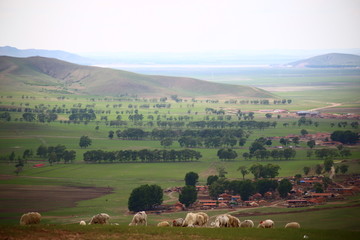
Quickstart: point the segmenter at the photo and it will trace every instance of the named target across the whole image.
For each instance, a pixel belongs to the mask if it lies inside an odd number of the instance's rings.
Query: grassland
[[[300,134],[301,129],[306,129],[309,133],[324,132],[332,132],[336,130],[349,130],[359,132],[359,130],[351,128],[350,123],[357,120],[314,119],[320,126],[297,126],[298,119],[292,114],[282,114],[278,120],[274,112],[272,119],[266,119],[264,110],[284,108],[290,111],[307,110],[329,106],[333,103],[342,104],[332,109],[358,109],[360,100],[357,94],[359,89],[358,78],[349,73],[341,75],[342,86],[347,86],[343,91],[333,85],[322,89],[311,85],[311,89],[292,86],[291,91],[280,91],[276,92],[281,98],[292,99],[292,104],[279,105],[229,104],[223,98],[217,103],[208,103],[205,98],[200,99],[186,99],[182,102],[168,101],[172,107],[157,109],[149,99],[129,99],[120,101],[110,98],[69,94],[65,95],[25,92],[1,92],[0,105],[14,107],[26,106],[32,108],[43,104],[49,109],[56,107],[71,108],[75,105],[85,107],[93,104],[95,110],[110,110],[110,113],[99,114],[97,119],[86,124],[60,123],[68,118],[68,114],[58,114],[58,121],[49,123],[27,122],[21,120],[22,112],[11,112],[11,122],[2,121],[0,125],[0,156],[4,159],[0,166],[0,183],[3,187],[24,186],[38,188],[45,187],[99,187],[112,189],[111,193],[95,198],[76,202],[74,206],[61,207],[43,212],[44,219],[42,226],[25,228],[7,226],[17,224],[20,216],[18,211],[9,212],[0,211],[0,235],[21,239],[29,236],[29,230],[34,232],[34,239],[59,233],[64,234],[68,240],[76,235],[81,239],[117,239],[147,239],[155,237],[162,239],[301,239],[305,234],[314,239],[358,239],[358,232],[352,233],[359,228],[359,199],[355,197],[342,203],[333,204],[334,208],[318,210],[323,207],[302,209],[295,213],[291,209],[272,207],[253,209],[225,209],[207,212],[212,218],[220,213],[231,212],[243,220],[248,218],[257,222],[263,219],[272,218],[277,224],[277,229],[265,232],[255,229],[244,230],[230,229],[183,229],[131,228],[125,227],[132,217],[128,212],[127,203],[131,190],[143,184],[157,184],[164,188],[184,185],[184,175],[191,170],[200,174],[199,184],[205,184],[207,176],[217,173],[217,166],[224,166],[227,172],[226,177],[230,179],[242,179],[241,173],[236,170],[240,166],[250,166],[256,162],[278,164],[281,168],[279,177],[292,176],[302,172],[304,166],[313,166],[324,162],[320,159],[306,157],[307,147],[305,142],[301,142],[296,149],[297,153],[294,159],[287,161],[275,161],[270,159],[262,162],[255,159],[245,160],[241,154],[247,151],[252,141],[260,137],[286,136],[290,134]],[[108,138],[108,131],[124,130],[129,127],[138,127],[129,122],[128,126],[119,128],[111,127],[98,118],[105,116],[110,120],[115,120],[118,115],[128,122],[128,111],[138,110],[144,117],[143,123],[149,122],[148,115],[160,116],[163,121],[170,117],[189,116],[191,121],[202,120],[207,116],[216,119],[216,115],[205,114],[205,108],[248,111],[255,112],[255,121],[277,121],[277,127],[261,130],[253,129],[245,146],[233,148],[240,156],[233,161],[221,162],[216,155],[218,149],[196,148],[203,156],[200,161],[192,162],[160,163],[142,163],[84,164],[82,155],[85,151],[101,149],[107,151],[115,151],[127,149],[163,149],[159,141],[148,139],[135,141]],[[33,157],[28,160],[19,176],[14,175],[15,164],[26,148],[35,151],[41,143],[48,146],[65,145],[67,149],[76,151],[77,155],[74,163],[49,165],[45,159]],[[120,226],[107,226],[103,228],[92,226],[81,228],[75,224],[82,220],[89,220],[92,215],[101,212],[109,213],[112,217],[111,221],[120,223]],[[352,156],[345,158],[335,158],[336,165],[343,160],[350,166],[349,173],[360,173],[360,146],[346,146],[351,149]],[[157,222],[186,216],[184,211],[149,215],[149,224],[154,226]],[[271,76],[266,79],[261,76],[254,76],[262,84],[273,81],[275,86],[280,86],[286,78]],[[327,77],[314,70],[314,76],[303,81],[304,85],[311,81],[325,85]],[[301,222],[303,229],[287,231],[281,227],[286,223],[294,220]],[[92,145],[85,149],[79,147],[79,137],[86,134],[93,140]],[[164,200],[167,204],[176,202],[176,196],[164,195]],[[336,123],[345,121],[349,123],[346,128],[339,128]],[[168,149],[180,150],[180,145],[176,141]],[[16,158],[13,162],[7,161],[11,152],[15,152]],[[38,168],[31,167],[37,163],[46,163],[46,167]],[[154,127],[142,126],[145,131],[151,131]],[[150,109],[139,108],[144,104],[150,104]],[[273,140],[272,147],[282,145],[277,141]],[[21,208],[14,199],[12,206]],[[114,104],[121,104],[121,107],[113,108]],[[236,121],[236,117],[231,115],[232,121]],[[49,206],[56,204],[52,200]],[[296,81],[302,81],[300,76]],[[252,174],[245,177],[252,178]]]

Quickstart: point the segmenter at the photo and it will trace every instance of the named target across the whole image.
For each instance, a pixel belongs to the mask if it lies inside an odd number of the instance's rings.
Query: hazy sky
[[[0,46],[8,45],[23,49],[31,48],[46,49],[57,49],[75,52],[164,51],[193,51],[255,49],[315,49],[338,48],[360,48],[360,0],[0,0]]]

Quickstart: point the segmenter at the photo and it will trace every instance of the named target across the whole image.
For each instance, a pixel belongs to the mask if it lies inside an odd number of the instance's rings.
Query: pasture
[[[242,157],[254,140],[261,137],[283,137],[293,134],[300,135],[300,130],[305,129],[310,133],[325,132],[330,133],[336,130],[348,130],[360,132],[349,125],[356,120],[312,118],[318,125],[297,126],[298,118],[293,112],[299,110],[308,110],[337,105],[329,110],[325,108],[322,112],[343,112],[349,109],[358,111],[360,99],[357,94],[359,87],[357,73],[341,73],[339,83],[328,84],[327,80],[335,82],[337,78],[318,71],[305,72],[314,78],[301,77],[301,70],[261,75],[257,75],[248,70],[249,76],[255,84],[270,88],[271,84],[279,90],[275,92],[281,99],[291,99],[293,103],[281,105],[240,104],[241,98],[235,103],[228,103],[227,97],[216,103],[207,99],[185,99],[181,102],[175,102],[169,98],[166,103],[172,105],[166,108],[157,108],[153,106],[160,100],[127,97],[122,100],[97,96],[55,95],[27,93],[1,93],[0,105],[12,108],[44,106],[48,109],[59,108],[92,108],[103,113],[97,114],[97,119],[87,122],[67,122],[69,114],[60,112],[56,121],[47,123],[27,122],[22,119],[23,112],[11,111],[11,121],[1,121],[0,128],[0,235],[16,239],[38,239],[46,235],[50,239],[58,233],[68,239],[77,237],[81,239],[149,239],[155,236],[160,239],[302,239],[306,234],[312,239],[358,239],[358,232],[352,232],[359,228],[359,198],[353,198],[341,203],[334,203],[330,208],[316,207],[304,208],[295,212],[291,209],[274,207],[211,210],[207,212],[212,219],[218,214],[230,212],[242,220],[251,219],[257,222],[271,217],[277,223],[276,228],[265,232],[257,229],[159,229],[154,227],[142,228],[130,228],[126,226],[130,221],[132,216],[127,210],[127,202],[132,189],[144,184],[157,184],[164,189],[171,187],[184,185],[184,175],[191,170],[199,174],[199,185],[206,184],[207,176],[217,174],[217,167],[225,167],[227,179],[242,179],[241,173],[237,170],[239,166],[250,166],[255,163],[271,163],[280,165],[279,178],[303,173],[303,166],[313,167],[324,162],[314,156],[307,157],[308,146],[303,142],[293,146],[297,155],[291,160],[275,160],[270,158],[262,161],[254,158],[249,160]],[[219,115],[206,113],[205,108],[224,109],[231,121],[238,121],[233,111],[254,112],[254,121],[266,121],[277,122],[276,127],[261,129],[245,129],[250,135],[244,147],[237,145],[233,148],[239,156],[232,161],[220,161],[217,155],[218,148],[194,148],[202,154],[201,160],[192,162],[116,163],[86,164],[83,160],[83,154],[87,151],[100,149],[104,151],[154,149],[181,150],[180,144],[175,140],[171,146],[164,148],[159,141],[149,138],[138,140],[126,140],[115,137],[111,140],[108,136],[109,131],[124,130],[128,128],[140,128],[148,132],[158,127],[155,121],[177,121],[173,118],[188,117],[184,122],[201,121],[207,117],[211,120],[218,120]],[[55,146],[60,144],[77,153],[73,163],[65,164],[61,162],[50,165],[46,159],[33,156],[25,160],[25,164],[18,176],[14,173],[15,165],[22,157],[24,150],[30,149],[35,153],[40,145]],[[345,146],[351,150],[351,156],[334,158],[335,165],[343,161],[349,166],[349,173],[360,173],[360,145]],[[88,226],[82,228],[76,224],[81,220],[88,220],[96,213],[106,212],[112,217],[111,222],[120,224],[120,226]],[[39,210],[44,217],[41,225],[25,228],[10,226],[17,224],[22,213]],[[186,212],[170,212],[172,213],[150,214],[149,219],[150,225],[155,226],[157,222],[185,216]],[[299,230],[289,230],[281,229],[286,222],[297,220],[304,228]],[[86,148],[79,147],[79,138],[84,135],[92,138],[92,145]],[[107,123],[112,120],[116,120],[118,116],[129,124],[125,126],[113,127]],[[136,110],[145,117],[140,123],[129,120],[129,116]],[[171,204],[177,202],[177,195],[164,194],[164,203]],[[225,74],[217,77],[229,82],[238,83],[235,75],[230,76]],[[272,141],[271,150],[281,145],[278,139]],[[298,84],[285,84],[287,78],[295,79]],[[273,109],[287,109],[287,113],[273,113]],[[269,111],[274,114],[269,120],[264,115]],[[9,154],[15,152],[15,159],[9,162]],[[44,167],[34,168],[33,164],[45,163]],[[338,127],[339,122],[348,122],[345,127]],[[249,174],[244,177],[252,180],[253,175]],[[100,120],[104,116],[108,120]],[[30,231],[34,234],[29,238]],[[313,168],[309,174],[314,174]],[[152,127],[149,122],[155,123]]]

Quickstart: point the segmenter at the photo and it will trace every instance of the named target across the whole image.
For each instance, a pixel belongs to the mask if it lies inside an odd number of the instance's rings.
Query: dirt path
[[[309,111],[317,111],[323,109],[331,108],[340,106],[343,104],[337,103],[326,103],[331,105],[329,106],[321,107],[308,110]]]
[[[166,194],[170,199],[163,201],[163,203],[167,203],[177,201],[178,197],[174,195],[177,193],[175,192],[171,192]]]

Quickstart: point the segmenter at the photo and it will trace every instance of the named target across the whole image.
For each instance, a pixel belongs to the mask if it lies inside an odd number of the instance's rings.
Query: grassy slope
[[[305,234],[311,239],[323,240],[352,239],[358,239],[360,236],[359,232],[353,232],[334,230],[326,230],[292,229],[245,229],[223,228],[216,229],[192,228],[168,228],[146,227],[110,226],[80,226],[76,225],[56,226],[40,226],[29,227],[0,227],[0,234],[10,238],[31,240],[44,238],[45,239],[69,239],[94,240],[107,239],[111,240],[116,239],[121,239],[128,240],[137,239],[150,240],[155,238],[161,240],[169,239],[178,240],[209,240],[213,239],[232,240],[286,240],[303,239]]]
[[[190,78],[186,78],[143,75],[124,71],[95,67],[83,66],[69,63],[58,60],[38,57],[33,57],[24,59],[7,57],[0,57],[0,66],[1,72],[0,79],[0,83],[4,91],[13,91],[21,89],[22,91],[31,90],[37,89],[30,85],[42,86],[46,85],[57,86],[56,90],[99,95],[103,95],[136,94],[142,96],[167,96],[176,94],[189,97],[218,95],[222,96],[255,97],[259,98],[270,97],[274,97],[274,95],[262,90],[250,87],[209,82]],[[22,84],[17,83],[20,79]]]
[[[335,65],[339,66],[340,65],[344,66],[349,65],[354,66],[352,65],[359,66],[360,64],[360,56],[351,54],[331,53],[329,54],[328,54],[317,56],[307,59],[294,62],[289,64],[289,65],[296,66],[305,66],[309,65],[316,66],[328,66]]]

